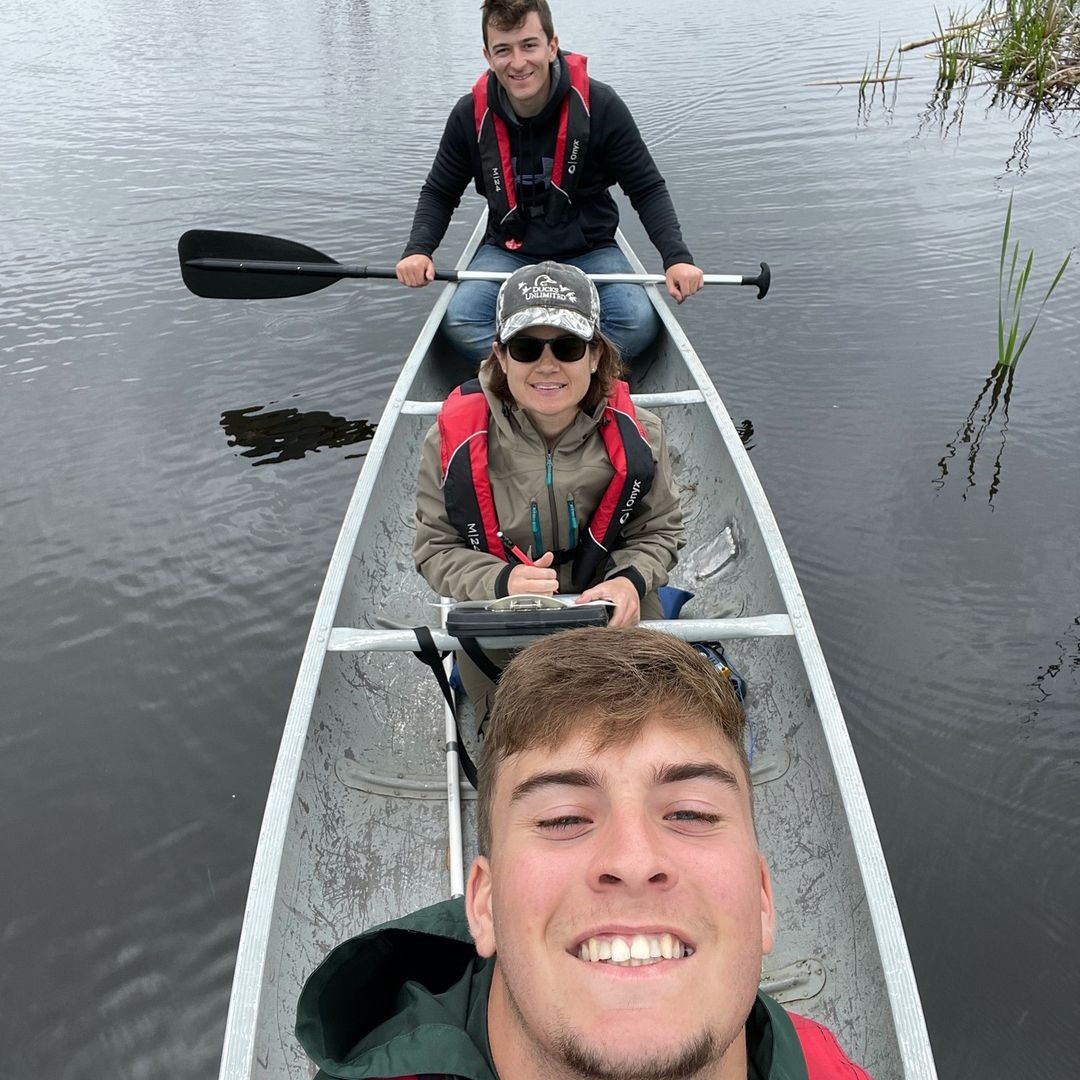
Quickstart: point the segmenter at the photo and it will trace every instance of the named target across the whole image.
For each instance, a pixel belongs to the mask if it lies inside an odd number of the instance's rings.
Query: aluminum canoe
[[[444,346],[437,331],[453,289],[451,284],[439,295],[389,397],[349,504],[314,616],[282,737],[257,846],[235,970],[220,1070],[220,1080],[306,1080],[314,1071],[293,1035],[296,1001],[304,980],[333,946],[364,929],[460,891],[462,869],[474,853],[474,801],[453,760],[445,758],[447,716],[436,681],[414,656],[415,637],[386,627],[387,616],[404,626],[439,625],[437,600],[416,572],[411,556],[415,481],[422,441],[448,391],[472,374]],[[634,367],[634,399],[661,414],[684,507],[688,539],[671,582],[696,594],[679,620],[655,626],[693,640],[720,639],[748,684],[747,712],[755,734],[753,769],[759,836],[773,875],[777,912],[776,946],[763,967],[762,986],[787,1005],[826,1024],[876,1080],[934,1080],[936,1073],[909,954],[875,824],[833,684],[781,535],[738,433],[698,356],[655,286],[648,287],[663,327],[656,343]],[[480,223],[457,263],[464,269],[483,231]],[[621,235],[619,240],[636,269],[645,270]]]

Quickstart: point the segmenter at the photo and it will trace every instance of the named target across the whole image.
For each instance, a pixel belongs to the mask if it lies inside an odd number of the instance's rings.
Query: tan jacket
[[[524,411],[501,403],[485,389],[492,417],[488,438],[489,474],[500,527],[511,540],[533,557],[543,554],[534,550],[530,505],[536,502],[544,551],[567,549],[570,538],[568,499],[574,500],[579,531],[585,528],[614,473],[597,423],[604,407],[599,405],[592,415],[581,412],[551,449],[551,486],[546,483],[548,448]],[[443,496],[438,425],[433,425],[425,439],[417,484],[416,536],[413,550],[417,568],[436,592],[460,600],[492,599],[503,594],[510,566],[495,555],[470,549],[448,519]],[[659,418],[645,409],[635,411],[652,447],[657,466],[652,486],[620,533],[619,544],[592,584],[620,574],[630,577],[642,596],[642,618],[661,618],[657,588],[664,583],[685,540],[681,510]],[[560,591],[572,592],[569,561],[559,568]]]

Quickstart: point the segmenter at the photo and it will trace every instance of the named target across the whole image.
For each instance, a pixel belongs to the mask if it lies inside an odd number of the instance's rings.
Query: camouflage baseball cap
[[[505,281],[499,290],[496,313],[498,340],[506,342],[526,328],[534,326],[548,326],[564,329],[576,336],[588,341],[593,339],[599,320],[599,300],[596,287],[584,272],[573,266],[548,261],[520,268]]]

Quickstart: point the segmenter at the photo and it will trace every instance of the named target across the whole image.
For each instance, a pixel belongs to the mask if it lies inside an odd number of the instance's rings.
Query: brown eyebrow
[[[538,36],[532,36],[521,40],[516,44],[523,45],[536,43],[542,41]],[[498,42],[491,49],[508,48],[514,43],[510,42]]]
[[[742,790],[735,773],[714,762],[686,762],[659,767],[654,774],[654,783],[659,784],[668,784],[697,779],[709,779],[738,791]]]
[[[742,791],[736,774],[715,762],[685,762],[660,766],[654,772],[654,785],[670,784],[705,778],[737,791]],[[511,804],[520,801],[541,788],[553,786],[565,786],[596,789],[602,787],[601,779],[595,771],[588,769],[569,769],[538,773],[523,781],[515,787],[511,795]]]
[[[600,780],[596,773],[591,770],[581,769],[571,769],[538,773],[517,785],[511,795],[511,804],[521,800],[538,789],[550,786],[564,786],[596,788],[600,787]]]

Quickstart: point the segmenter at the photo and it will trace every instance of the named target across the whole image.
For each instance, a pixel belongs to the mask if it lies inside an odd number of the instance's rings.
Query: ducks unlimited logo
[[[573,289],[563,285],[548,274],[540,274],[534,280],[532,284],[525,282],[519,282],[518,287],[522,295],[522,299],[529,304],[554,302],[561,305],[575,305],[577,301],[577,294]]]

